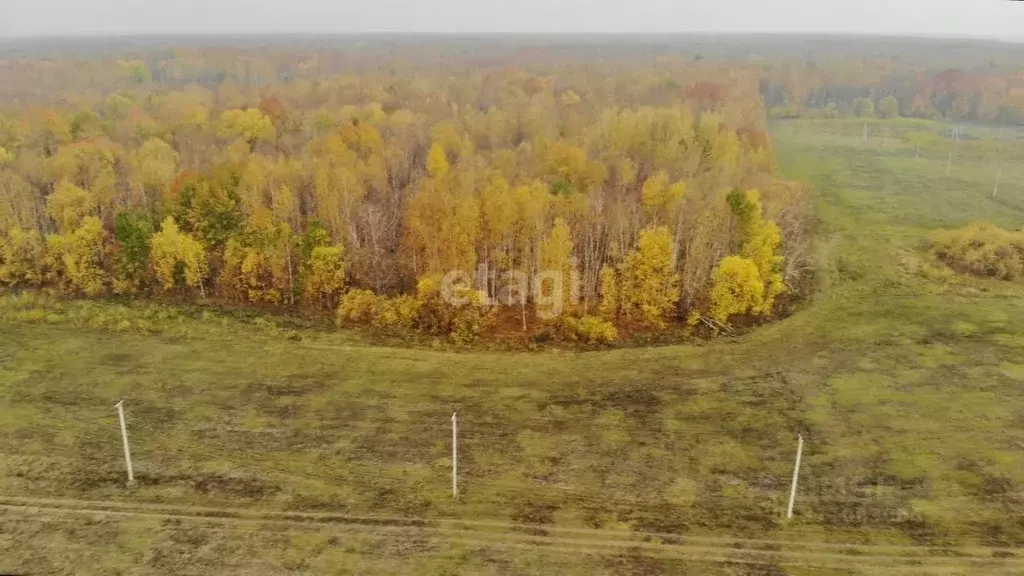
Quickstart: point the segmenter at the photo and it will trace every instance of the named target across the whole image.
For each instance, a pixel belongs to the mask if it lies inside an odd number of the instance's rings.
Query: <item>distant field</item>
[[[336,574],[741,574],[1022,573],[1024,514],[1024,293],[1019,284],[962,278],[928,261],[919,246],[931,231],[982,219],[1013,228],[1024,222],[1024,145],[968,126],[981,140],[963,140],[950,161],[942,140],[920,152],[906,133],[949,129],[921,122],[873,122],[865,146],[862,122],[784,120],[772,128],[784,173],[813,185],[818,216],[817,289],[793,316],[740,337],[697,345],[595,352],[465,353],[379,347],[355,335],[276,327],[274,321],[178,311],[153,304],[49,303],[30,296],[4,296],[0,310],[0,572]],[[138,485],[126,490],[114,402],[125,397]],[[783,520],[797,434],[807,439],[795,519]],[[453,410],[460,415],[460,499],[450,498],[450,419]],[[1002,183],[992,196],[997,169]]]

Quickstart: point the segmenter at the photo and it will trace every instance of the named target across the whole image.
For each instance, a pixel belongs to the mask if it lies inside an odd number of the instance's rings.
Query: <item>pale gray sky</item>
[[[1024,37],[1024,2],[1001,0],[2,0],[0,11],[0,35],[15,36],[76,34],[217,33],[302,32],[317,33],[391,31],[448,32],[640,32],[737,31],[871,33],[1009,37]]]

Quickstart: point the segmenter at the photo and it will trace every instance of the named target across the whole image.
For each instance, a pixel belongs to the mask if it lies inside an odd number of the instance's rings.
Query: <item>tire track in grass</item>
[[[0,509],[33,518],[65,520],[68,514],[118,518],[125,521],[166,520],[203,524],[203,528],[236,532],[249,532],[255,524],[262,529],[282,531],[329,530],[342,533],[383,534],[431,534],[446,543],[507,549],[532,549],[545,552],[573,554],[613,555],[634,554],[650,557],[715,563],[778,564],[821,568],[854,567],[891,572],[967,568],[1012,569],[1024,573],[1024,558],[1018,557],[1024,550],[980,547],[937,548],[879,544],[875,545],[713,536],[694,536],[531,525],[481,520],[436,519],[261,510],[257,509],[180,506],[162,504],[0,496]]]

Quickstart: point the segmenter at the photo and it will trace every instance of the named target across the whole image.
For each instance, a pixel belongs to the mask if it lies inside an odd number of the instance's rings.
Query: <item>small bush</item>
[[[337,311],[337,319],[339,323],[349,323],[358,324],[384,330],[408,330],[415,327],[419,318],[421,305],[416,298],[406,295],[391,297],[376,294],[370,290],[358,289],[353,289],[343,296]]]
[[[592,344],[600,344],[614,342],[618,337],[617,329],[612,323],[595,316],[584,316],[580,318],[566,317],[563,321],[563,326],[569,338]]]
[[[381,297],[369,290],[359,289],[353,289],[346,293],[342,298],[338,308],[336,316],[339,323],[349,322],[363,324],[371,324],[375,318]]]
[[[406,295],[402,295],[391,298],[379,297],[372,321],[373,326],[379,328],[387,330],[408,330],[414,327],[419,316],[420,306],[416,298]]]
[[[494,310],[482,304],[480,292],[467,288],[458,288],[455,296],[468,300],[468,303],[458,306],[444,305],[448,310],[450,320],[449,329],[450,340],[455,343],[464,345],[472,343],[479,335],[494,325]]]
[[[467,302],[463,305],[455,306],[447,302],[442,294],[440,278],[424,277],[418,281],[416,300],[417,307],[418,325],[423,332],[430,334],[448,334],[452,342],[463,345],[471,343],[482,333],[494,324],[494,311],[483,304],[480,293],[470,287],[462,286],[454,287],[455,297]]]
[[[992,224],[983,222],[972,224],[963,228],[938,232],[932,236],[928,250],[945,264],[958,271],[976,276],[1010,280],[1018,279],[1024,272],[1024,232],[1004,230]]]

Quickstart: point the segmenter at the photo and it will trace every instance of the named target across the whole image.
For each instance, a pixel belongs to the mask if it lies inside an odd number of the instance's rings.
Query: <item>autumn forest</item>
[[[466,342],[496,329],[528,336],[544,331],[569,340],[609,343],[625,333],[662,331],[673,325],[713,331],[773,317],[781,303],[803,298],[809,288],[811,215],[805,185],[779,176],[767,124],[769,116],[910,116],[1007,122],[1024,122],[1024,76],[989,67],[919,70],[920,62],[870,61],[855,67],[838,57],[813,65],[780,52],[757,58],[706,57],[696,48],[588,51],[579,46],[547,51],[495,43],[473,51],[457,41],[421,46],[364,40],[246,48],[155,46],[82,50],[73,58],[23,47],[2,54],[0,98],[0,284],[12,289],[41,289],[71,296],[127,296],[290,309],[384,331],[418,330]]]

